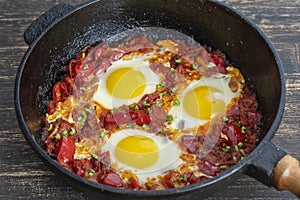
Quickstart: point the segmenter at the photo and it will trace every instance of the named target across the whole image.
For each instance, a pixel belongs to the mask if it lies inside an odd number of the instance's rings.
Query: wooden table
[[[1,121],[0,132],[0,199],[86,199],[85,195],[73,189],[56,177],[36,155],[26,142],[19,128],[15,115],[13,99],[13,90],[15,75],[18,67],[25,52],[28,47],[23,40],[23,32],[29,24],[45,11],[57,4],[63,2],[68,2],[73,4],[82,3],[82,1],[76,0],[42,0],[44,1],[32,0],[23,1],[15,0],[0,0],[0,114],[0,121]],[[298,159],[300,158],[300,76],[300,0],[226,0],[225,2],[239,10],[255,22],[266,34],[270,38],[278,52],[282,60],[285,71],[287,91],[287,97],[286,108],[281,125],[275,136],[274,141],[285,149]],[[267,187],[255,180],[245,175],[240,178],[227,189],[216,194],[209,199],[282,199],[296,199],[296,197],[286,192],[279,192],[272,188]]]

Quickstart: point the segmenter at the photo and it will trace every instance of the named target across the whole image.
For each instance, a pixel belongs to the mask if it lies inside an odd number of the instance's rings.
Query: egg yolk
[[[121,68],[113,71],[107,78],[106,82],[106,86],[108,91],[112,96],[123,99],[130,99],[138,96],[142,94],[145,89],[146,85],[146,79],[143,73],[139,71],[133,70],[133,69],[129,67],[124,67],[126,68]]]
[[[116,149],[115,150],[115,155],[118,160],[123,163],[128,165],[139,169],[143,169],[149,167],[155,163],[157,162],[159,154],[158,151],[158,147],[156,143],[150,138],[142,136],[128,136],[120,141],[117,145]]]
[[[224,111],[225,107],[225,102],[221,99],[224,98],[224,94],[219,90],[215,88],[207,86],[201,86],[192,90],[187,93],[183,100],[183,107],[188,114],[195,118],[201,119],[203,120],[207,120],[214,116],[214,115],[223,111]]]

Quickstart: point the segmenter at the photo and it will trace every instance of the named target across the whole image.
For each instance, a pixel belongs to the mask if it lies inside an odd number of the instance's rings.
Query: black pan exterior
[[[285,90],[283,69],[279,57],[270,42],[260,30],[251,22],[238,12],[217,1],[202,1],[190,0],[180,1],[168,0],[164,1],[156,0],[141,1],[137,0],[126,0],[122,1],[100,0],[77,8],[70,14],[57,21],[44,31],[30,46],[18,70],[15,87],[15,104],[17,116],[24,136],[42,159],[63,179],[76,188],[86,192],[90,196],[99,198],[120,199],[200,199],[220,190],[233,181],[240,175],[245,173],[249,165],[264,151],[265,147],[270,141],[279,125],[283,111]],[[38,143],[38,134],[40,130],[43,116],[43,107],[39,106],[42,100],[38,97],[42,94],[46,95],[50,92],[54,82],[58,80],[63,70],[60,66],[67,63],[82,47],[103,41],[107,38],[123,31],[138,27],[161,27],[176,30],[192,37],[199,42],[219,49],[227,54],[231,60],[256,87],[261,110],[264,117],[264,124],[262,132],[262,140],[256,149],[244,160],[226,172],[208,181],[181,188],[158,191],[138,191],[124,190],[93,183],[78,176],[64,169],[48,156]]]

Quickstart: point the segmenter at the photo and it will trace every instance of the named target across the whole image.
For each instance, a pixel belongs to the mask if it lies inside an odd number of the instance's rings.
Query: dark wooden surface
[[[0,114],[0,190],[0,199],[86,199],[85,195],[79,192],[74,190],[52,174],[44,163],[42,163],[24,139],[16,120],[13,102],[13,90],[15,75],[19,64],[25,52],[28,47],[23,40],[23,32],[29,24],[45,11],[56,4],[63,2],[68,2],[74,4],[84,2],[77,0],[45,0],[47,1],[31,0],[24,1],[16,0],[0,0]],[[285,149],[292,155],[298,159],[300,159],[300,77],[300,0],[227,0],[222,2],[224,2],[234,7],[251,19],[261,28],[272,41],[282,60],[285,70],[287,93],[287,98],[286,107],[282,122],[279,129],[276,133],[274,141]],[[296,199],[296,197],[286,192],[279,192],[272,188],[267,187],[255,180],[245,175],[239,178],[234,184],[230,185],[227,189],[216,194],[208,199],[267,199],[271,200],[288,199]]]

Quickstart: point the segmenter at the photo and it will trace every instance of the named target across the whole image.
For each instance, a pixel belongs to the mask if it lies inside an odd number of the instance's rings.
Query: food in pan
[[[262,117],[258,109],[258,104],[253,86],[245,80],[241,72],[230,63],[222,52],[198,45],[188,45],[184,41],[167,39],[152,42],[143,36],[125,40],[116,45],[102,43],[96,46],[83,48],[66,68],[66,75],[54,85],[51,99],[48,104],[48,111],[44,120],[45,125],[42,134],[45,150],[61,165],[76,174],[92,181],[119,188],[141,190],[157,190],[180,187],[209,179],[221,173],[242,160],[253,150],[258,139],[262,123]]]

